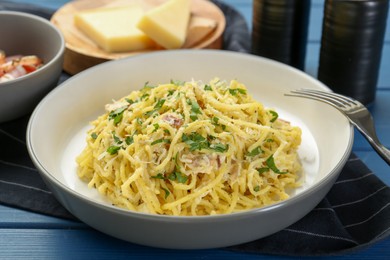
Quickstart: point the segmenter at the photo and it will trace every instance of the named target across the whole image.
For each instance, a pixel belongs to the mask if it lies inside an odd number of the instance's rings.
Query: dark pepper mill
[[[366,105],[374,102],[379,70],[382,50],[385,32],[386,22],[389,6],[389,0],[325,0],[320,56],[318,75],[318,79],[331,88],[335,92],[352,97]]]
[[[304,68],[308,30],[310,8],[311,0],[253,0],[252,35],[252,53],[261,56],[276,60],[303,70]]]

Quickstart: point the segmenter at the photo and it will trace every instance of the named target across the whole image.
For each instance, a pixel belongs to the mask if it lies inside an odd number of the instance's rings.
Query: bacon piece
[[[183,120],[180,118],[179,118],[172,114],[166,114],[168,115],[164,115],[163,120],[169,124],[177,129],[180,128],[183,123]]]

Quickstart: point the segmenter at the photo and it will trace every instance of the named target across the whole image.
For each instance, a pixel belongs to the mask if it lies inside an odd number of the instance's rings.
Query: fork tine
[[[331,96],[327,95],[324,95],[324,92],[314,91],[307,91],[307,89],[304,89],[300,90],[296,90],[290,91],[292,92],[284,95],[289,96],[290,96],[307,98],[312,99],[326,103],[338,109],[340,109],[340,107],[344,108],[345,106],[345,102],[335,99]]]
[[[333,92],[327,92],[318,90],[310,89],[303,89],[300,91],[316,93],[323,95],[325,95],[331,98],[334,98],[338,100],[346,105],[350,105],[352,104],[358,106],[356,105],[361,105],[358,101],[350,97],[346,96]]]

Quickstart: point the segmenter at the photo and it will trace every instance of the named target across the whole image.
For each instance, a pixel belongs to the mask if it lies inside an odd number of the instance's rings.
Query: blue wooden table
[[[33,259],[125,259],[132,258],[147,259],[160,258],[179,259],[183,258],[194,259],[278,259],[280,256],[258,255],[230,252],[223,249],[188,251],[167,250],[140,246],[115,239],[92,229],[86,225],[81,223],[50,217],[0,205],[0,259],[18,259],[22,258]],[[389,14],[377,91],[376,101],[370,108],[376,123],[379,138],[383,141],[385,146],[390,147],[390,87],[390,16]],[[317,77],[324,0],[312,0],[312,4],[305,71],[313,77]],[[361,135],[356,131],[353,150],[372,171],[389,186],[390,184],[390,169],[373,150]],[[368,248],[352,253],[340,256],[332,257],[332,259],[390,259],[390,237]],[[251,29],[252,0],[225,0],[225,2],[235,7],[245,18]],[[15,2],[30,3],[51,8],[58,8],[69,1],[63,0],[12,0]]]

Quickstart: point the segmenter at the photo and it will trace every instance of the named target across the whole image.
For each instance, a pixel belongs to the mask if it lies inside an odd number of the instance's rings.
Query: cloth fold
[[[244,244],[230,247],[225,249],[243,252],[297,256],[324,255],[335,255],[353,251],[370,245],[390,235],[390,188],[375,176],[358,157],[352,153],[337,181],[325,198],[309,213],[300,220],[289,227],[268,237]],[[25,137],[29,115],[19,119],[0,124],[0,195],[0,203],[6,205],[52,216],[79,221],[63,207],[62,207],[42,180],[32,162],[27,151]],[[245,20],[237,10],[219,0],[212,1],[225,13],[227,23],[223,48],[227,50],[242,52],[250,52],[250,35]],[[18,4],[2,0],[0,4],[0,10],[8,10],[28,12],[49,19],[55,10],[45,8],[29,4]],[[67,74],[63,72],[60,83],[69,78]]]

